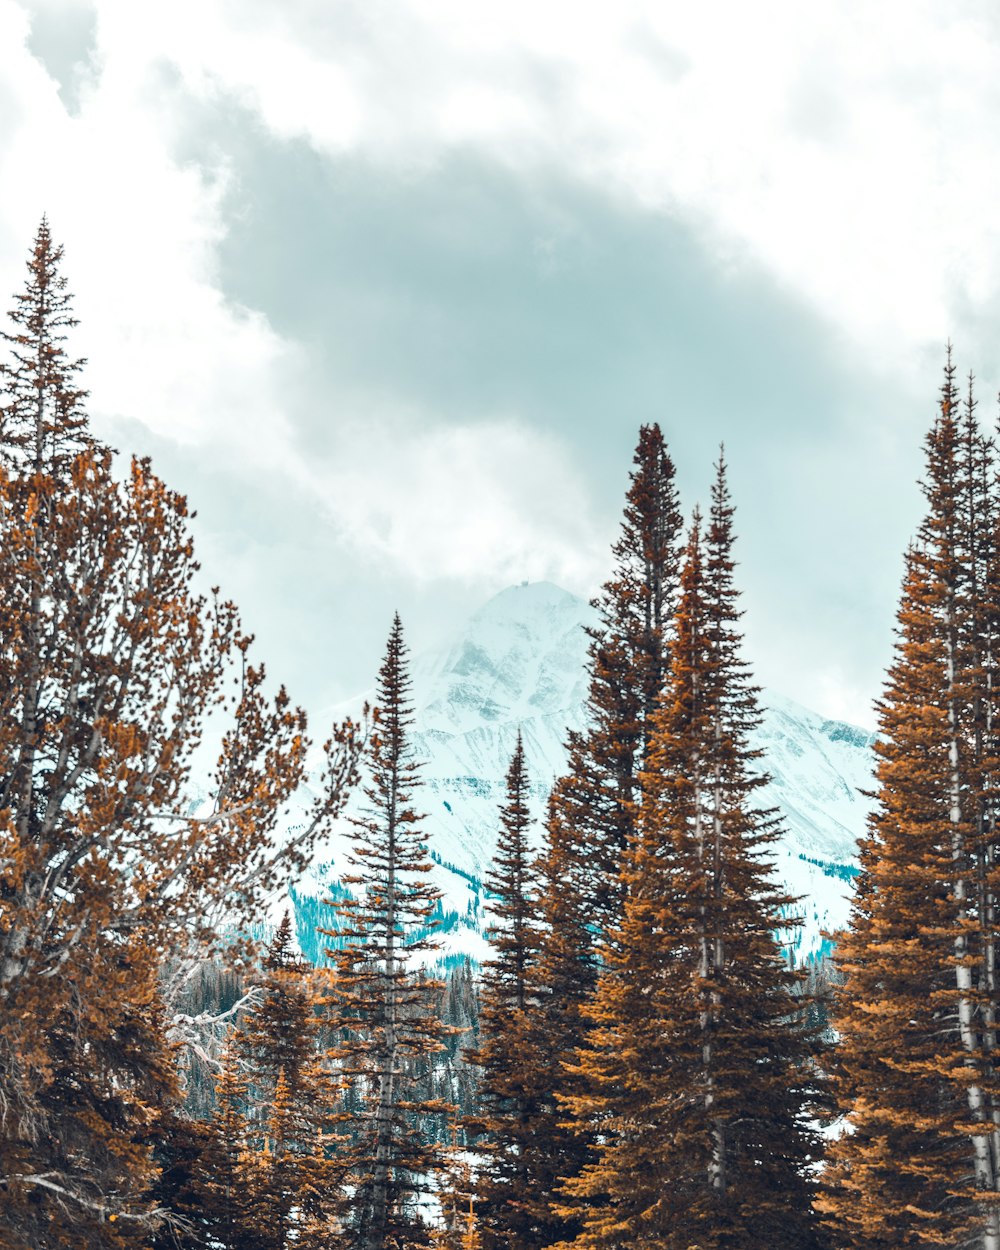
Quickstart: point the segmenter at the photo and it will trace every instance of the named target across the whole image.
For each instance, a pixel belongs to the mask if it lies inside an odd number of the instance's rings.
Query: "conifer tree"
[[[480,1221],[477,1211],[477,1189],[468,1157],[457,1144],[457,1130],[453,1129],[452,1145],[445,1151],[439,1180],[440,1212],[440,1224],[430,1232],[430,1245],[436,1250],[483,1250]]]
[[[83,405],[88,393],[77,385],[77,377],[87,361],[66,356],[67,331],[77,327],[66,279],[59,271],[64,249],[54,243],[46,217],[42,218],[28,263],[28,279],[24,291],[15,295],[15,305],[10,314],[11,330],[0,330],[0,339],[9,345],[10,361],[0,361],[0,443],[6,463],[19,469],[26,481],[45,473],[54,476],[64,475],[79,452],[94,446]]]
[[[300,1245],[306,1224],[315,1238],[324,1224],[331,1239],[339,1229],[344,1207],[342,1184],[343,1163],[334,1150],[341,1142],[336,1130],[341,1119],[339,1082],[323,1063],[318,1052],[320,1021],[309,979],[310,970],[292,948],[290,919],[287,910],[267,953],[255,1002],[249,1007],[233,1041],[247,1088],[246,1138],[249,1163],[243,1201],[243,1246],[248,1250],[281,1250]]]
[[[247,1122],[248,1084],[241,1071],[234,1039],[230,1038],[223,1052],[216,1082],[216,1104],[209,1125],[208,1143],[194,1166],[192,1206],[197,1209],[199,1221],[207,1227],[206,1240],[224,1250],[235,1250],[242,1245],[247,1232],[247,1175],[250,1152]]]
[[[526,1021],[532,1038],[524,1053],[533,1055],[537,1073],[550,1072],[548,1094],[535,1129],[537,1174],[532,1181],[533,1220],[544,1245],[572,1237],[578,1227],[566,1214],[567,1198],[556,1194],[562,1179],[577,1174],[589,1157],[589,1133],[585,1126],[569,1124],[556,1096],[577,1093],[579,1081],[567,1069],[587,1030],[581,1010],[595,990],[597,970],[596,936],[614,931],[624,900],[620,869],[622,856],[634,835],[642,766],[648,749],[652,716],[664,674],[677,591],[682,526],[673,465],[658,424],[641,427],[620,534],[613,548],[614,572],[594,602],[599,619],[589,631],[587,729],[567,737],[567,767],[550,796],[539,867],[542,944],[535,967],[537,992]]]
[[[675,470],[658,425],[641,426],[619,538],[613,546],[614,571],[593,603],[599,620],[589,628],[587,730],[569,735],[567,770],[554,789],[552,818],[564,824],[580,850],[581,888],[585,890],[588,931],[605,934],[619,922],[624,895],[620,873],[622,859],[634,833],[640,790],[640,776],[649,747],[651,722],[666,670],[670,630],[677,601],[683,524],[675,482]]]
[[[431,866],[412,799],[419,766],[412,757],[410,686],[401,621],[396,615],[378,678],[377,701],[367,752],[369,780],[364,791],[368,806],[362,817],[355,819],[354,872],[343,879],[347,885],[361,887],[356,895],[335,904],[342,922],[335,935],[343,944],[328,954],[335,962],[334,1023],[341,1035],[333,1054],[344,1075],[360,1091],[360,1108],[347,1127],[352,1139],[346,1159],[354,1195],[348,1239],[359,1250],[402,1250],[405,1245],[427,1240],[416,1207],[439,1162],[430,1119],[445,1114],[447,1104],[417,1098],[415,1062],[443,1051],[443,1027],[433,1007],[443,983],[418,972],[418,963],[434,947],[432,914],[440,895],[429,880]]]
[[[960,1244],[987,1250],[1000,1248],[1000,1141],[996,1046],[996,691],[996,503],[988,466],[991,449],[977,429],[971,389],[962,414],[949,350],[939,413],[927,440],[926,517],[908,554],[898,617],[896,650],[879,707],[877,803],[860,849],[862,868],[848,930],[838,940],[837,963],[846,981],[836,998],[838,1096],[850,1128],[831,1147],[820,1205],[839,1248]]]
[[[639,833],[629,850],[623,874],[628,889],[622,923],[602,948],[602,968],[595,1000],[584,1012],[593,1025],[575,1068],[583,1091],[564,1100],[576,1119],[597,1126],[596,1158],[565,1185],[583,1229],[572,1244],[579,1250],[634,1247],[662,1250],[769,1248],[804,1250],[816,1242],[810,1219],[808,1169],[818,1150],[804,1119],[816,1085],[808,1060],[810,1040],[796,1024],[795,976],[788,971],[776,939],[788,900],[773,884],[766,848],[776,835],[775,815],[753,801],[764,781],[748,738],[759,719],[755,691],[740,652],[737,597],[732,575],[732,508],[720,459],[706,540],[696,517],[687,548],[670,670],[641,779],[643,802]]]
[[[269,700],[233,604],[193,593],[194,560],[185,499],[164,487],[146,461],[134,461],[123,482],[113,472],[111,453],[90,435],[77,376],[81,363],[66,355],[63,338],[75,323],[47,224],[42,222],[5,340],[10,350],[0,376],[0,1220],[13,1246],[114,1245],[145,1236],[165,1217],[151,1197],[158,1167],[150,1131],[156,1109],[176,1104],[174,1020],[163,1012],[168,963],[180,981],[216,942],[220,927],[254,920],[262,897],[304,861],[314,839],[344,799],[359,748],[350,725],[337,730],[328,745],[326,782],[300,837],[279,849],[275,836],[285,802],[302,782],[309,745],[304,715],[282,691]],[[209,802],[195,802],[191,764],[210,716],[225,729]]]
[[[546,1161],[534,1157],[539,1145],[538,1122],[547,1110],[552,1074],[541,1063],[529,1023],[529,1010],[536,1005],[532,987],[539,944],[539,927],[536,913],[538,885],[536,867],[529,843],[530,815],[528,805],[529,783],[520,731],[506,779],[506,801],[501,810],[501,826],[493,867],[484,884],[493,897],[490,933],[495,956],[483,965],[481,986],[480,1047],[474,1058],[482,1070],[480,1097],[482,1109],[475,1126],[486,1135],[480,1178],[479,1224],[486,1247],[503,1246],[514,1250],[543,1244],[548,1231],[539,1225],[534,1184]]]

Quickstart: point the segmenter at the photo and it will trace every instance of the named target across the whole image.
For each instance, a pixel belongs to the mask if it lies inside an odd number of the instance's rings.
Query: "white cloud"
[[[167,359],[175,308],[184,306],[188,332],[177,345],[178,356],[194,364],[196,337],[228,342],[251,370],[245,392],[254,395],[285,349],[258,317],[221,306],[212,293],[212,250],[223,228],[218,195],[226,172],[180,167],[173,155],[187,97],[230,96],[249,106],[278,138],[305,137],[322,153],[357,151],[394,163],[430,162],[452,147],[469,145],[525,170],[556,167],[651,207],[677,209],[700,224],[726,264],[749,255],[857,340],[878,344],[878,354],[900,368],[929,343],[938,344],[1000,291],[1000,223],[994,211],[1000,180],[993,149],[1000,99],[1000,41],[973,4],[942,7],[896,0],[875,6],[856,0],[822,10],[785,0],[715,6],[510,0],[504,6],[460,0],[326,4],[176,0],[170,7],[98,0],[98,62],[78,120],[65,117],[52,84],[23,48],[25,12],[9,0],[0,0],[4,85],[31,120],[6,132],[3,185],[31,188],[1,209],[19,239],[42,201],[52,206],[60,232],[105,275],[100,283],[75,270],[88,315],[109,319],[103,304],[133,304],[115,347],[143,354],[147,342],[161,342]],[[177,378],[167,398],[174,411],[207,378],[195,367],[189,386]],[[135,259],[146,252],[141,268],[167,316],[149,321],[153,301],[140,292]],[[221,395],[210,407],[224,421],[233,401]]]
[[[320,462],[297,449],[288,415],[305,349],[281,337],[260,311],[236,306],[220,292],[216,251],[225,231],[227,168],[196,166],[182,158],[194,101],[238,100],[278,139],[304,138],[324,155],[356,153],[395,168],[432,165],[450,152],[470,149],[525,174],[554,170],[646,208],[682,213],[728,266],[750,258],[900,377],[913,365],[923,380],[928,353],[1000,298],[1000,177],[993,141],[1000,114],[1000,33],[987,4],[894,0],[810,6],[790,0],[715,5],[461,0],[285,0],[175,0],[170,6],[91,0],[98,19],[93,60],[82,69],[78,111],[68,114],[55,84],[26,47],[30,8],[72,6],[76,0],[0,0],[0,291],[18,288],[27,243],[44,208],[67,247],[67,268],[82,321],[79,336],[98,417],[133,416],[166,438],[285,477],[331,516],[358,554],[419,582],[548,576],[581,587],[595,561],[580,480],[558,446],[507,415],[446,427],[425,412],[400,416],[396,397],[330,394],[334,452]],[[856,701],[853,685],[838,675],[823,699]]]
[[[678,208],[701,223],[723,256],[750,254],[858,339],[879,338],[881,352],[897,354],[949,334],[957,306],[977,308],[1000,287],[1000,230],[993,208],[1000,185],[993,149],[1000,98],[1000,44],[974,4],[943,7],[895,0],[875,6],[856,0],[823,9],[786,0],[716,6],[516,0],[500,5],[453,0],[327,5],[300,0],[281,6],[183,0],[159,10],[121,0],[100,0],[101,27],[108,68],[128,62],[136,81],[160,57],[172,62],[195,93],[229,92],[254,109],[278,137],[304,136],[325,153],[359,150],[394,163],[431,161],[450,146],[471,145],[525,169],[556,166],[653,207]]]
[[[587,500],[559,442],[508,418],[455,426],[436,425],[427,414],[395,414],[389,418],[384,411],[378,420],[338,415],[337,445],[324,465],[312,470],[311,487],[325,502],[343,537],[362,555],[405,572],[419,583],[443,578],[493,585],[520,580],[550,579],[580,592],[589,590],[605,560],[605,543],[597,540],[589,522]]]
[[[260,110],[277,135],[290,135],[309,117],[311,138],[326,147],[357,142],[350,103],[332,70],[274,16],[244,34],[234,28],[235,9],[222,4],[176,4],[169,11],[106,0],[98,4],[97,43],[76,116],[68,115],[54,83],[27,49],[28,19],[19,6],[0,0],[0,82],[10,102],[0,134],[0,184],[20,189],[0,203],[0,276],[9,291],[21,286],[23,259],[43,208],[68,252],[65,264],[82,324],[73,345],[90,356],[86,377],[97,422],[136,419],[160,436],[258,472],[277,472],[316,501],[362,560],[375,561],[419,583],[438,577],[495,585],[498,577],[554,577],[574,586],[589,586],[594,562],[581,486],[556,442],[504,418],[451,428],[435,425],[431,414],[402,418],[383,397],[330,396],[333,453],[323,460],[298,448],[288,419],[304,360],[301,348],[278,335],[260,312],[228,303],[218,288],[215,255],[225,228],[223,209],[227,170],[188,165],[178,158],[189,92],[231,91]]]
[[[26,23],[18,9],[0,2],[0,38],[4,83],[13,88],[18,107],[13,124],[0,129],[0,185],[18,191],[4,196],[0,211],[0,270],[10,291],[22,286],[22,264],[42,211],[48,212],[55,236],[67,247],[65,265],[82,324],[72,346],[91,357],[86,376],[96,418],[134,417],[160,434],[184,443],[220,441],[237,429],[247,446],[267,435],[280,452],[283,417],[275,387],[295,352],[273,332],[259,313],[227,304],[213,281],[214,249],[222,231],[220,200],[223,172],[184,167],[173,157],[170,115],[149,91],[150,65],[144,76],[123,56],[108,56],[102,47],[92,80],[84,86],[80,116],[68,116],[55,85],[25,47]]]

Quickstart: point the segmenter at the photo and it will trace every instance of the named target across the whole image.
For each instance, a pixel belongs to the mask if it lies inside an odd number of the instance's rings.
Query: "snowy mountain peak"
[[[465,917],[450,934],[451,950],[479,951],[483,941],[477,927],[481,896],[474,884],[488,869],[495,846],[505,776],[519,729],[523,734],[538,841],[547,792],[564,767],[567,731],[586,728],[586,625],[594,621],[594,610],[583,600],[548,582],[512,586],[494,597],[466,622],[448,645],[416,658],[413,666],[415,721],[413,756],[422,763],[418,807],[427,815],[423,825],[438,865],[435,876],[455,917]],[[869,731],[828,719],[775,692],[763,692],[764,717],[754,739],[771,779],[759,802],[781,809],[784,833],[774,848],[777,871],[792,895],[802,896],[805,921],[796,943],[801,958],[822,948],[821,932],[844,924],[857,837],[863,832],[868,805],[862,792],[872,788],[872,735]],[[327,879],[341,871],[346,825],[329,849]]]
[[[583,701],[586,687],[582,664],[587,642],[584,626],[593,618],[592,610],[585,601],[546,581],[510,587],[497,595],[475,614],[450,646],[416,664],[414,673],[415,699],[419,729],[423,732],[465,733],[487,725],[508,726],[569,709]]]

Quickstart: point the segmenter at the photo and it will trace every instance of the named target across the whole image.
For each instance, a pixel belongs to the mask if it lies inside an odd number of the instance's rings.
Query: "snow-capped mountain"
[[[417,795],[447,912],[452,912],[444,934],[444,952],[483,955],[481,882],[497,839],[497,809],[504,796],[504,779],[519,728],[523,736],[536,814],[540,817],[550,786],[563,767],[566,731],[585,726],[587,625],[594,617],[588,603],[550,583],[523,583],[499,593],[479,610],[446,646],[416,658],[412,666],[415,715],[414,754],[422,763],[422,785]],[[772,779],[760,802],[780,808],[786,830],[775,850],[778,873],[793,894],[803,897],[804,926],[794,939],[799,959],[815,953],[822,947],[821,931],[838,927],[846,920],[855,841],[863,829],[867,806],[861,791],[872,788],[872,733],[820,716],[777,694],[765,693],[765,715],[757,739]],[[299,884],[299,896],[318,896],[343,869],[349,825],[340,830],[315,873]]]

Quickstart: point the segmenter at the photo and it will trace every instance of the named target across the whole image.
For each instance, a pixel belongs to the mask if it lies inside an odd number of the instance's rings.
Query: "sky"
[[[586,597],[606,578],[639,425],[659,421],[677,466],[684,507],[706,503],[718,447],[724,441],[737,513],[748,654],[760,682],[826,714],[868,725],[890,653],[903,550],[921,519],[921,441],[931,421],[948,339],[961,371],[976,372],[983,422],[994,423],[1000,374],[1000,16],[992,3],[845,0],[835,5],[533,0],[201,0],[149,6],[130,0],[0,0],[0,292],[20,290],[28,248],[43,212],[64,249],[95,429],[124,454],[149,454],[169,484],[188,493],[205,576],[238,602],[272,674],[314,712],[370,686],[395,609],[415,650],[436,644],[491,595],[516,581],[548,579]]]

